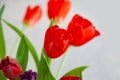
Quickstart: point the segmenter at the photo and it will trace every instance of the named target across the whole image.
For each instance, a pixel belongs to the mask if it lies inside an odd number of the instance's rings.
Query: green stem
[[[50,21],[49,27],[53,26],[55,24],[52,18]]]
[[[62,59],[57,71],[56,76],[56,80],[58,80],[59,77],[62,70],[67,57],[67,53],[66,52]]]
[[[15,48],[16,48],[16,44],[18,43],[19,39],[19,37],[17,36],[14,41],[13,44],[13,45],[10,50],[9,53],[10,57],[13,53]],[[21,30],[22,31],[24,32],[26,29],[26,27],[24,25]]]
[[[80,80],[82,80],[82,71],[80,74]]]
[[[45,55],[48,65],[49,67],[51,65],[52,59],[48,57],[47,56],[45,51],[43,47],[42,50],[41,56],[44,55]]]

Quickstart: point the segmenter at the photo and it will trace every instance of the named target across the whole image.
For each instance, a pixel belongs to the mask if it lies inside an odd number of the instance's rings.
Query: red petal
[[[76,76],[65,76],[60,79],[61,80],[80,80],[80,77]]]
[[[81,45],[82,45],[88,42],[96,36],[99,36],[96,34],[96,30],[95,27],[91,26],[87,28],[83,31],[83,36],[80,43],[78,44]]]

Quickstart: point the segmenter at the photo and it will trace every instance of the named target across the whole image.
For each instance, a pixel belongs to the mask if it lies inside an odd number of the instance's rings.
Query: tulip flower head
[[[11,80],[16,80],[14,79],[20,76],[22,72],[22,68],[20,64],[19,66],[19,63],[13,58],[8,56],[6,57],[2,60],[1,60],[0,64],[0,68],[3,72],[5,76],[6,77],[10,79]]]
[[[38,6],[36,6],[32,8],[29,6],[27,8],[26,13],[23,20],[23,23],[28,26],[34,26],[40,19],[42,15],[42,11],[41,7],[37,5]]]
[[[59,80],[80,80],[80,77],[76,76],[64,76]]]
[[[44,46],[47,56],[51,58],[56,58],[60,56],[65,52],[69,45],[70,39],[71,41],[71,35],[64,29],[59,28],[58,25],[55,25],[49,28],[48,29],[46,32],[44,42]]]
[[[26,71],[22,76],[21,74],[21,80],[36,80],[37,76],[37,73],[32,71],[33,70],[28,70],[30,71]]]
[[[82,18],[84,17],[77,15],[79,14],[76,14],[71,21],[68,26],[68,30],[67,28],[68,32],[70,32],[73,38],[71,42],[69,43],[72,45],[76,46],[80,46],[86,43],[95,37],[101,34],[98,32],[100,31],[96,30],[96,29],[88,19]]]
[[[49,0],[48,3],[48,15],[49,19],[52,19],[56,22],[62,21],[66,16],[68,13],[70,9],[71,5],[71,4],[70,0]]]

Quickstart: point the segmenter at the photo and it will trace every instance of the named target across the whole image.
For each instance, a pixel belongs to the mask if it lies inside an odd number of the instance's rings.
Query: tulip
[[[58,25],[55,25],[47,29],[45,36],[44,43],[44,48],[47,56],[51,58],[56,58],[60,56],[65,52],[69,45],[69,43],[71,39],[71,35],[64,29],[59,28]]]
[[[26,71],[23,75],[22,73],[21,78],[20,80],[36,80],[37,76],[37,73],[32,71],[33,70],[28,70],[30,71]]]
[[[70,34],[71,32],[71,34],[73,38],[70,43],[72,45],[76,46],[80,46],[88,42],[94,38],[95,37],[101,34],[100,33],[97,29],[96,31],[96,29],[93,25],[88,19],[84,18],[83,17],[78,15],[77,13],[73,18],[69,24],[67,29]]]
[[[34,26],[40,19],[42,15],[42,11],[41,7],[37,5],[38,6],[36,6],[32,8],[29,6],[27,8],[26,13],[23,20],[23,23],[28,26]]]
[[[3,72],[5,76],[6,77],[10,79],[10,80],[14,80],[20,76],[22,72],[22,68],[21,65],[13,58],[8,56],[6,57],[5,58],[1,60],[0,64],[0,68]]]
[[[80,77],[76,76],[64,76],[59,80],[80,80]]]
[[[71,4],[70,0],[49,0],[48,3],[48,15],[49,19],[52,19],[56,22],[62,21],[66,16],[68,13],[70,9],[71,5]]]

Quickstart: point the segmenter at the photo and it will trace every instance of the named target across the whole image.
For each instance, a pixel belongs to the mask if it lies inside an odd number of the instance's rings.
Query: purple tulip
[[[28,70],[30,71],[26,71],[22,76],[21,74],[21,80],[36,80],[37,74],[38,73],[31,71],[33,70]]]

